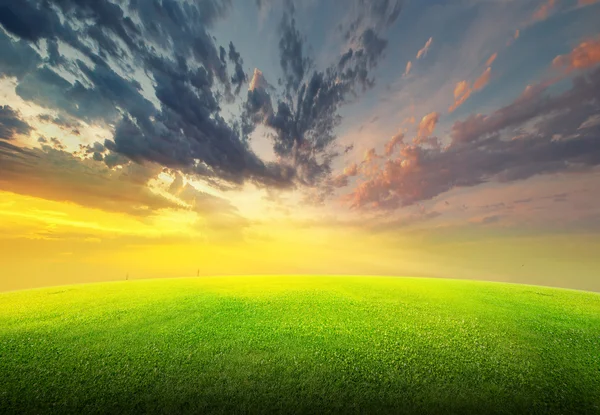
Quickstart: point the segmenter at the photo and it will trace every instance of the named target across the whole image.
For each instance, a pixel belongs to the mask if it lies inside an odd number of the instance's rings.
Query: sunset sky
[[[304,0],[0,0],[0,290],[111,280],[233,274],[358,274],[463,278],[536,284],[600,291],[600,3],[590,0]]]

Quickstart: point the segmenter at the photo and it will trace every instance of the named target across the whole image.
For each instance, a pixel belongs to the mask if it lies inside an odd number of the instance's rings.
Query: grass
[[[211,278],[141,281],[61,287],[0,294],[0,414],[91,413],[282,413],[524,414],[600,414],[600,294],[528,286],[433,279],[361,277],[217,277]]]

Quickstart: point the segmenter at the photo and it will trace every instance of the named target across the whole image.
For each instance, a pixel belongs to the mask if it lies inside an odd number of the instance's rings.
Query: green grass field
[[[0,294],[0,414],[57,413],[286,413],[524,414],[600,414],[600,298],[598,294],[528,286],[432,279],[361,277],[218,277],[190,279],[136,281],[61,287]]]

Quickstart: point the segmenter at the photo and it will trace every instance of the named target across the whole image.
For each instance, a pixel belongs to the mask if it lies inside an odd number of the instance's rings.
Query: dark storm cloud
[[[228,124],[221,115],[221,98],[228,102],[233,100],[232,87],[238,92],[247,80],[241,55],[230,42],[227,55],[224,48],[218,48],[208,30],[215,20],[225,15],[230,7],[230,1],[207,0],[194,2],[183,2],[174,0],[146,1],[131,0],[118,4],[104,0],[60,0],[51,4],[44,1],[27,0],[5,3],[3,29],[24,39],[18,43],[0,37],[16,50],[26,40],[47,39],[49,57],[46,65],[39,65],[39,59],[27,68],[15,90],[21,98],[85,121],[114,126],[115,136],[106,143],[110,150],[140,163],[147,160],[213,179],[239,184],[249,179],[260,184],[282,186],[290,185],[294,174],[288,167],[265,163],[256,156],[241,137],[236,124]],[[123,75],[125,69],[138,66],[145,71],[155,85],[154,93],[159,102],[158,108],[145,98],[140,83]],[[63,42],[79,51],[92,62],[61,56],[57,42]],[[112,153],[104,156],[104,161],[110,166],[123,161]],[[58,66],[66,67],[78,78],[74,81],[65,78]],[[232,62],[233,74],[227,73],[226,57]],[[17,64],[14,69],[3,71],[9,75],[15,75]],[[36,28],[32,26],[36,20],[42,21]]]
[[[31,2],[19,0],[3,0],[0,4],[0,24],[9,32],[25,40],[36,41],[42,38],[51,36],[53,32],[52,25],[53,21],[47,19],[46,9],[50,6],[46,5],[40,6],[40,2]]]
[[[43,148],[48,147],[58,150],[65,151],[66,147],[60,140],[55,137],[53,137],[48,140],[44,139],[44,141],[40,141],[40,139],[43,139],[43,137],[39,137],[41,138],[37,141],[41,143],[46,143],[46,146],[42,146]]]
[[[413,144],[404,147],[399,158],[387,161],[382,170],[357,187],[348,199],[354,207],[369,207],[392,209],[432,198],[455,187],[473,186],[491,181],[503,182],[521,180],[541,174],[587,170],[600,164],[600,124],[580,129],[587,116],[600,114],[600,68],[587,75],[575,78],[571,88],[559,95],[551,96],[545,93],[543,88],[530,88],[512,104],[487,116],[477,115],[455,123],[452,134],[453,142],[449,147],[427,149]],[[536,120],[541,120],[524,132],[525,124]]]
[[[28,135],[31,131],[31,127],[21,119],[20,114],[7,105],[0,106],[0,139],[9,140],[13,139],[17,134]]]
[[[228,56],[230,60],[235,66],[234,73],[231,78],[232,84],[236,86],[235,93],[238,95],[242,86],[247,80],[247,75],[244,71],[243,66],[243,61],[240,54],[236,50],[232,42],[229,42],[229,51]]]
[[[330,162],[336,155],[334,129],[340,124],[339,107],[374,83],[370,73],[382,56],[387,44],[380,32],[396,20],[401,3],[397,1],[357,2],[368,13],[356,26],[352,36],[353,46],[331,67],[321,71],[313,70],[300,32],[296,26],[293,5],[289,1],[279,29],[282,37],[278,47],[287,95],[274,101],[266,90],[259,88],[249,91],[242,119],[237,122],[226,121],[222,114],[222,103],[232,103],[248,78],[241,55],[231,42],[226,49],[218,45],[209,32],[215,21],[225,16],[231,7],[231,1],[123,0],[118,2],[105,0],[1,0],[0,23],[5,31],[18,38],[15,42],[0,31],[0,44],[6,46],[0,59],[1,75],[18,77],[16,92],[23,99],[91,124],[100,124],[114,131],[114,136],[105,143],[109,151],[91,153],[96,160],[102,159],[107,166],[124,165],[124,157],[139,163],[150,161],[174,169],[203,176],[212,183],[236,185],[251,181],[259,185],[283,187],[301,183],[313,185],[330,173]],[[259,122],[273,129],[275,153],[280,157],[276,163],[264,163],[250,148],[247,138]],[[40,45],[41,39],[46,41],[48,58],[43,61],[28,43]],[[71,47],[79,53],[60,54]]]
[[[157,114],[153,122],[138,119],[137,121],[128,116],[123,117],[116,128],[113,147],[111,149],[127,156],[136,161],[149,160],[190,173],[194,173],[227,181],[233,183],[240,184],[247,179],[270,185],[286,185],[291,183],[291,175],[276,166],[262,162],[249,148],[247,143],[240,139],[238,132],[221,117],[218,101],[209,88],[211,81],[204,70],[191,72],[171,62],[155,58],[152,64],[154,78],[156,82],[156,95],[161,103],[161,112]]]
[[[66,129],[76,130],[82,127],[82,124],[73,118],[67,118],[66,116],[60,115],[58,117],[54,117],[48,114],[43,114],[36,117],[41,121],[45,123],[50,123]]]
[[[372,28],[373,31],[379,32],[394,24],[400,14],[404,4],[404,0],[339,0],[343,7],[352,9],[355,13],[347,24],[342,24],[338,27],[344,32],[344,37],[348,40],[353,41],[357,40],[357,36],[367,28]]]
[[[37,66],[41,62],[41,58],[37,52],[24,40],[14,42],[0,29],[0,50],[2,51],[0,55],[0,78],[7,76],[19,79]]]
[[[56,67],[66,62],[66,59],[60,55],[58,44],[57,40],[48,40],[47,44],[48,62],[51,66]]]
[[[361,92],[373,86],[375,81],[369,74],[378,65],[388,42],[377,33],[384,25],[379,24],[365,28],[355,35],[355,47],[347,50],[332,66],[321,71],[312,69],[312,60],[306,56],[304,40],[296,25],[293,5],[289,2],[280,24],[281,37],[279,42],[280,62],[283,73],[286,94],[274,104],[266,88],[255,88],[248,93],[243,120],[243,131],[247,134],[252,131],[253,123],[261,122],[274,131],[273,140],[275,153],[282,159],[289,160],[296,170],[298,181],[312,186],[331,173],[330,162],[340,154],[334,147],[336,138],[335,129],[341,122],[339,108]]]
[[[71,83],[49,67],[45,65],[25,75],[16,88],[16,93],[25,100],[33,102],[43,107],[55,110],[59,110],[71,116],[90,122],[110,121],[115,119],[118,113],[114,104],[103,94],[111,92],[101,90],[97,88],[88,88],[78,81]]]
[[[284,83],[288,93],[296,92],[304,79],[305,74],[308,70],[311,64],[311,60],[305,56],[304,45],[304,41],[299,31],[296,27],[296,23],[293,4],[290,3],[290,6],[284,14],[279,27],[281,35],[279,43],[280,62],[284,75]]]

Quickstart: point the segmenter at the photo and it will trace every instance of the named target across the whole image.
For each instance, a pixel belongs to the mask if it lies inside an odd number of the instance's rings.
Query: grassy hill
[[[61,287],[0,294],[0,414],[52,413],[349,413],[516,414],[521,413],[600,414],[600,294],[527,286],[433,279],[346,277],[218,277],[210,278],[140,281]]]

